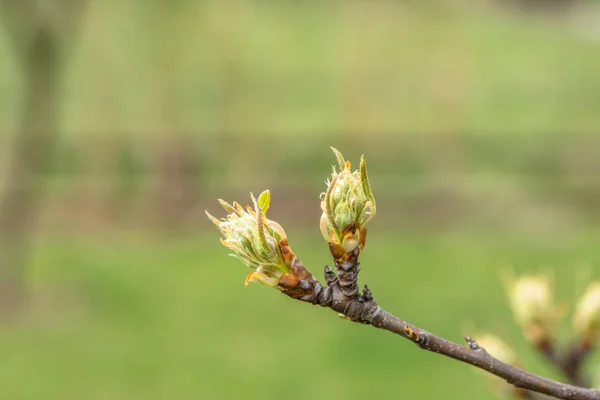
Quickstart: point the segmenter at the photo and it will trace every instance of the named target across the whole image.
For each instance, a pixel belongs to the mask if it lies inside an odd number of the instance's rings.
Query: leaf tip
[[[205,212],[207,216],[211,221],[212,222],[217,226],[221,225],[220,224],[220,221],[209,213],[206,209]]]

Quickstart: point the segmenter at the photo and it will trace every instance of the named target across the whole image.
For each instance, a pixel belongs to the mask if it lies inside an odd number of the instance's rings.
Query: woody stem
[[[330,267],[325,266],[325,279],[328,285],[324,288],[313,275],[308,274],[295,289],[283,290],[283,293],[295,299],[329,308],[356,322],[371,325],[377,328],[389,331],[411,341],[424,350],[443,355],[486,371],[503,379],[513,386],[564,400],[600,400],[600,391],[575,386],[548,379],[503,362],[493,357],[472,338],[465,335],[467,346],[463,346],[426,331],[395,316],[380,307],[374,299],[367,286],[359,296],[356,281],[358,270],[357,253],[341,263],[336,262],[339,276],[335,275]],[[298,260],[297,269],[305,269]]]

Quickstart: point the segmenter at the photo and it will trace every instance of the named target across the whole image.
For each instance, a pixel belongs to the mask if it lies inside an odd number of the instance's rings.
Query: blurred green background
[[[490,380],[470,367],[424,352],[398,337],[337,318],[332,312],[293,301],[260,285],[243,286],[246,268],[227,254],[203,210],[222,216],[215,198],[249,202],[249,193],[272,189],[271,217],[284,225],[296,254],[317,277],[330,258],[318,230],[319,194],[335,160],[328,146],[335,146],[356,164],[364,152],[379,210],[361,260],[361,283],[368,283],[379,303],[400,317],[453,340],[493,330],[519,351],[527,368],[560,379],[527,346],[512,321],[499,276],[504,269],[534,273],[542,267],[555,273],[559,299],[571,305],[600,264],[600,6],[598,1],[550,0],[309,1],[176,0],[0,0],[0,175],[3,192],[0,201],[0,399],[276,399],[387,398],[398,397],[482,399],[499,395]],[[568,339],[568,319],[560,332]]]

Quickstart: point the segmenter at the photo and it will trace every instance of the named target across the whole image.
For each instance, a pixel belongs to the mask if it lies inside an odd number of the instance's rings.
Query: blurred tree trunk
[[[83,1],[70,0],[56,1],[51,3],[33,0],[1,1],[6,32],[12,42],[15,58],[22,73],[23,103],[16,133],[13,140],[4,188],[0,202],[0,316],[5,318],[14,314],[19,310],[25,299],[26,275],[26,259],[29,248],[42,194],[41,178],[52,154],[52,150],[57,134],[58,107],[60,94],[59,82],[61,69],[60,40],[66,30],[74,27],[81,13]]]

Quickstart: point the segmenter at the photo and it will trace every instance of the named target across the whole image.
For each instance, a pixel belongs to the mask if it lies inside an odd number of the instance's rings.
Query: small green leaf
[[[266,216],[270,203],[270,191],[268,190],[264,190],[259,196],[258,200],[258,204],[261,210],[263,215]]]
[[[262,208],[259,208],[258,203],[256,199],[252,193],[250,193],[254,208],[256,212],[257,226],[256,230],[258,234],[258,238],[260,241],[260,245],[263,246],[263,249],[267,249],[268,247],[264,230],[264,223],[263,218],[264,216],[262,212]],[[262,197],[262,192],[261,195]]]
[[[366,197],[370,199],[372,201],[374,208],[376,204],[376,203],[375,199],[372,193],[368,176],[367,172],[366,163],[364,159],[364,156],[361,156],[360,168],[360,172],[361,180],[364,192]]]

